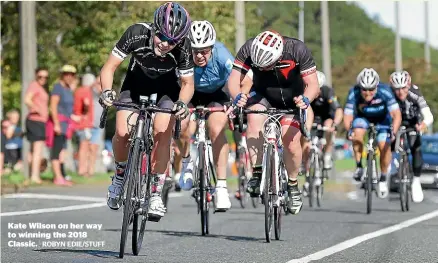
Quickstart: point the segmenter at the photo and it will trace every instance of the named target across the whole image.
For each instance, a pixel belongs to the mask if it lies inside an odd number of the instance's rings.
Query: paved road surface
[[[365,215],[365,204],[362,193],[327,194],[322,208],[310,209],[306,203],[300,215],[284,217],[282,239],[268,244],[264,238],[264,216],[262,207],[242,209],[234,199],[233,208],[229,212],[211,215],[211,235],[204,237],[200,236],[200,219],[196,212],[195,202],[187,193],[177,194],[170,199],[169,211],[159,223],[149,223],[142,250],[140,256],[133,256],[129,238],[127,252],[124,259],[117,259],[118,253],[122,212],[109,211],[102,198],[105,194],[105,187],[84,186],[71,188],[34,188],[29,190],[30,195],[9,195],[1,198],[1,228],[1,262],[15,263],[28,262],[58,263],[63,262],[75,263],[84,262],[183,262],[191,263],[200,262],[311,262],[360,262],[438,263],[438,191],[427,191],[425,202],[411,206],[412,210],[406,213],[400,211],[399,202],[396,195],[392,195],[388,200],[375,200],[373,214]],[[78,248],[59,247],[55,248],[42,248],[42,242],[47,240],[35,238],[18,238],[18,233],[39,231],[11,229],[10,222],[26,224],[32,223],[69,224],[102,224],[101,230],[78,230],[87,234],[86,240],[99,242],[104,247]],[[14,240],[24,242],[32,239],[39,246],[34,248],[23,248],[9,247],[7,243]],[[41,229],[40,232],[59,232],[66,233],[73,230],[49,230]],[[17,234],[17,238],[8,237],[8,232]],[[65,241],[74,239],[55,239],[50,240]]]

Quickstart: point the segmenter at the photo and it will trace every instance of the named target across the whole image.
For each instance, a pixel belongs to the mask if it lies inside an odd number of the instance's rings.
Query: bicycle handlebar
[[[119,101],[114,101],[111,107],[122,107],[132,109],[141,110],[142,106],[138,104],[132,103],[121,102]],[[170,110],[172,109],[160,108],[159,107],[152,105],[148,106],[143,108],[143,109],[148,112],[158,112],[163,113],[174,114],[178,111]],[[107,114],[110,107],[102,107],[104,108],[100,119],[100,123],[99,127],[102,129],[106,126]],[[175,127],[174,139],[179,139],[181,128],[181,120],[177,119],[176,118]]]
[[[307,138],[310,138],[310,134],[305,125],[306,118],[305,117],[305,110],[298,109],[281,109],[271,108],[264,110],[252,110],[239,108],[239,112],[238,116],[239,120],[239,132],[242,133],[243,121],[243,114],[269,114],[267,115],[283,114],[287,115],[288,114],[295,114],[299,113],[300,130],[303,135]]]
[[[223,112],[227,113],[228,110],[222,106],[218,107],[206,107],[199,105],[197,107],[193,108],[188,108],[189,112],[192,113],[202,113],[200,114],[219,112]],[[228,114],[228,122],[230,130],[234,130],[234,126],[233,121]]]
[[[406,128],[405,126],[401,126],[399,130],[396,135],[395,148],[396,152],[399,153],[401,149],[402,150],[404,149],[400,147],[401,136],[406,133],[409,133],[415,131],[418,135],[418,131],[414,128]]]

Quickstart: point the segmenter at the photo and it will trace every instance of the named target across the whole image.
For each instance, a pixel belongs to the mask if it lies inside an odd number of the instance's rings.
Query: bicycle
[[[132,238],[132,249],[134,255],[138,255],[141,249],[145,229],[147,221],[158,221],[157,219],[148,216],[149,202],[151,195],[151,156],[153,145],[153,138],[152,129],[153,127],[152,114],[158,112],[172,114],[177,113],[169,109],[160,108],[155,105],[157,96],[155,93],[150,96],[140,96],[139,100],[139,104],[131,103],[125,103],[116,101],[111,105],[114,107],[124,107],[137,110],[138,114],[136,124],[131,128],[129,141],[130,145],[127,164],[124,177],[124,184],[127,189],[126,194],[123,199],[123,216],[119,257],[123,258],[124,254],[129,225],[133,223]],[[100,129],[105,127],[109,107],[104,107],[100,122]],[[175,128],[174,137],[179,137],[181,123],[178,119],[175,124]],[[127,122],[129,127],[129,120],[133,113],[128,118]]]
[[[375,186],[377,183],[377,175],[380,167],[377,167],[376,154],[375,154],[377,146],[376,135],[377,137],[377,130],[389,130],[392,128],[389,126],[381,125],[377,125],[370,123],[368,130],[368,141],[366,145],[367,151],[367,172],[365,178],[365,186],[364,188],[367,199],[367,214],[370,214],[372,210],[372,191],[378,194]]]
[[[279,120],[283,115],[299,113],[300,123],[300,132],[309,139],[309,135],[305,125],[305,110],[293,109],[286,110],[271,108],[264,110],[244,110],[239,107],[239,132],[243,131],[240,128],[243,121],[243,113],[248,114],[265,114],[269,115],[263,125],[263,134],[265,141],[263,145],[263,151],[262,174],[260,186],[261,186],[261,196],[265,209],[265,238],[269,244],[271,240],[272,224],[274,220],[274,225],[275,239],[279,241],[281,234],[281,225],[282,209],[286,214],[288,210],[287,205],[288,200],[287,189],[288,177],[283,160],[283,147],[281,137],[281,125]]]
[[[246,139],[246,135],[243,131],[240,141],[235,143],[238,143],[236,153],[238,156],[239,163],[238,161],[238,189],[239,201],[242,208],[245,208],[247,201],[251,198],[253,208],[257,208],[257,198],[251,197],[246,191],[248,180],[248,176],[247,176],[250,172],[250,167],[249,154],[247,148]]]
[[[222,210],[217,210],[215,206],[215,186],[217,182],[217,175],[214,168],[212,147],[211,142],[208,137],[206,126],[206,116],[208,113],[219,112],[225,112],[224,107],[206,107],[199,105],[195,108],[189,108],[189,112],[196,114],[197,125],[198,127],[196,134],[196,139],[194,144],[197,146],[198,152],[197,158],[195,163],[196,167],[193,196],[197,202],[198,206],[198,212],[201,216],[201,229],[203,237],[209,233],[209,216],[210,204],[213,204],[214,212],[225,212]]]
[[[319,124],[313,123],[311,133],[311,146],[309,155],[310,165],[308,178],[309,180],[309,206],[313,208],[313,201],[315,197],[315,189],[316,191],[316,196],[317,206],[320,207],[321,205],[324,186],[324,181],[323,179],[328,177],[328,170],[323,168],[323,153],[322,149],[326,144],[326,140],[324,136],[324,132],[329,130],[329,127],[324,127]]]
[[[414,128],[407,128],[403,125],[399,130],[396,135],[395,150],[398,155],[398,169],[399,185],[399,189],[401,208],[402,212],[409,211],[409,199],[411,196],[411,190],[412,174],[410,171],[410,165],[408,157],[411,152],[409,145],[407,144],[408,140],[407,135],[412,133],[417,134],[417,130]]]

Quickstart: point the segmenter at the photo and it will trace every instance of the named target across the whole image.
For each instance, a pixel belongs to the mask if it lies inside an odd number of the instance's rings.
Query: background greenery
[[[65,63],[73,64],[83,73],[88,66],[90,71],[97,74],[114,45],[127,27],[133,23],[152,21],[153,12],[162,2],[36,2],[37,14],[38,64],[49,67],[51,74],[50,83],[56,82],[58,69]],[[348,90],[361,68],[366,67],[374,67],[379,73],[383,81],[387,80],[394,67],[394,34],[390,29],[382,27],[378,22],[378,17],[370,18],[353,2],[329,2],[333,82],[338,98],[343,103]],[[18,2],[1,2],[2,11],[1,24],[2,53],[1,57],[2,91],[4,111],[14,108],[20,109],[20,104],[19,27]],[[248,39],[265,29],[274,29],[285,35],[294,37],[298,36],[298,2],[246,2],[246,32]],[[425,74],[424,51],[424,44],[403,38],[402,44],[404,68],[412,74],[414,83],[420,86],[432,108],[434,115],[438,116],[438,93],[433,91],[438,79],[438,50],[431,50],[432,70],[431,74]],[[219,38],[234,54],[235,33],[234,2],[183,2],[193,19],[209,19],[215,27]],[[321,50],[321,11],[319,2],[305,2],[305,42],[311,50],[318,66],[322,63]],[[128,63],[127,59],[116,73],[115,88],[119,87],[124,70]],[[56,39],[62,34],[62,40],[58,46]],[[108,125],[107,133],[111,134],[112,125]],[[434,122],[435,128],[438,128],[438,122]]]

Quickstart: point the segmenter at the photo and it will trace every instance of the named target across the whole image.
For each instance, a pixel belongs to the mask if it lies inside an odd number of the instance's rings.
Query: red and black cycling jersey
[[[176,70],[178,70],[178,76],[189,76],[193,75],[194,64],[191,49],[190,41],[188,37],[183,40],[173,49],[163,56],[156,56],[154,50],[154,45],[153,40],[154,36],[153,31],[153,27],[151,23],[136,23],[138,24],[131,25],[124,33],[113,49],[112,54],[122,60],[123,60],[130,54],[132,54],[131,61],[132,66],[139,65],[146,75],[151,78],[156,78],[166,73]]]
[[[337,100],[337,97],[335,96],[333,88],[327,87],[329,86],[323,85],[320,90],[320,94],[311,104],[311,106],[314,112],[314,115],[320,117],[324,120],[330,118],[334,118],[335,113],[338,108],[341,108],[341,106]]]
[[[296,107],[293,102],[293,97],[298,96],[303,94],[305,85],[303,79],[303,77],[316,72],[316,65],[310,51],[303,42],[297,39],[288,37],[283,37],[284,42],[283,55],[272,70],[264,71],[253,65],[251,58],[251,46],[254,38],[249,39],[240,49],[237,54],[232,68],[246,75],[250,69],[252,72],[253,88],[257,93],[261,93],[265,97],[274,104],[290,108]]]

